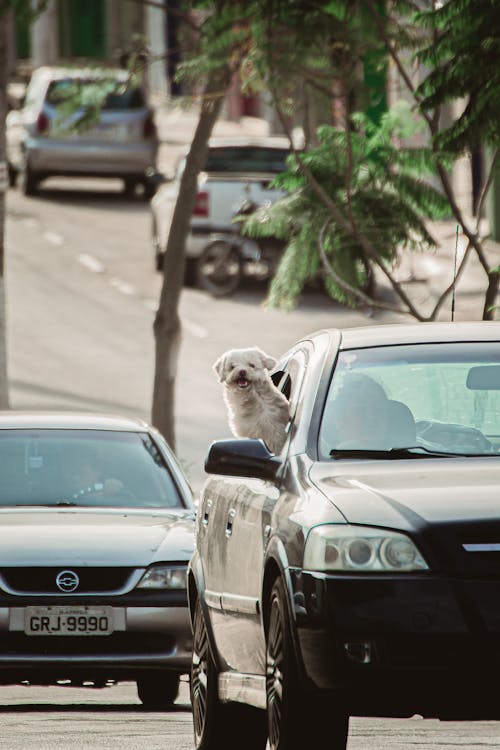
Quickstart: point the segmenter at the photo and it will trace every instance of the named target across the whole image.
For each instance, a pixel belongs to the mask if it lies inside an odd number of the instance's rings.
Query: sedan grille
[[[57,576],[66,569],[62,567],[28,567],[26,568],[1,568],[0,573],[0,587],[9,592],[21,595],[26,594],[59,594],[63,593],[56,583]],[[67,569],[76,574],[79,580],[78,586],[72,593],[78,594],[91,593],[115,593],[131,587],[128,585],[131,575],[135,572],[135,568],[108,568],[72,567]]]

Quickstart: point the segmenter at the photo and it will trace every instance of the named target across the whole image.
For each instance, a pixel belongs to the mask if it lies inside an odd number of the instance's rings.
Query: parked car
[[[243,203],[251,203],[257,206],[269,203],[284,195],[283,190],[270,187],[272,179],[285,169],[286,159],[290,152],[288,138],[274,136],[260,137],[235,137],[227,138],[215,137],[210,139],[208,155],[204,169],[199,175],[197,196],[186,246],[186,283],[203,287],[206,270],[202,267],[206,260],[204,252],[208,245],[221,237],[234,237],[234,215]],[[171,222],[186,161],[185,155],[180,160],[173,179],[161,184],[151,201],[151,235],[156,269],[161,270]]]
[[[195,552],[189,566],[188,593],[194,636],[191,681],[195,743],[197,750],[222,750],[229,747],[264,748],[268,733],[270,750],[302,750],[306,747],[346,748],[350,715],[408,717],[415,714],[442,719],[500,719],[500,710],[495,689],[500,633],[500,322],[479,322],[376,326],[315,332],[290,348],[271,375],[289,399],[292,413],[287,441],[281,455],[272,455],[261,440],[223,440],[212,443],[204,466],[209,475],[199,502]]]
[[[191,657],[191,633],[187,604],[186,581],[187,564],[193,550],[194,522],[192,494],[183,472],[160,433],[142,422],[126,418],[77,414],[1,412],[0,425],[0,684],[65,684],[101,687],[125,680],[136,681],[140,701],[149,708],[167,709],[177,697],[180,676],[189,672]]]
[[[10,111],[6,119],[6,137],[7,159],[11,184],[19,177],[21,190],[27,195],[34,194],[42,180],[50,176],[80,176],[122,178],[126,193],[133,194],[137,185],[142,184],[145,197],[149,199],[154,191],[148,174],[155,169],[158,145],[154,114],[141,87],[129,81],[127,71],[118,69],[67,68],[44,66],[33,71],[21,109]],[[82,106],[75,109],[75,97],[79,97]],[[102,107],[96,114],[96,107],[100,103]]]

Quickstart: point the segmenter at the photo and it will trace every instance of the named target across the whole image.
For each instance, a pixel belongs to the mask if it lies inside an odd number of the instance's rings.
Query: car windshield
[[[277,174],[286,170],[286,159],[290,152],[286,149],[259,147],[252,147],[215,147],[210,149],[204,169],[209,172],[273,173]]]
[[[178,490],[162,455],[148,434],[141,432],[122,432],[103,430],[40,429],[34,430],[0,430],[0,506],[66,505],[87,506],[158,508],[182,507]]]
[[[500,455],[500,342],[486,343],[446,343],[354,349],[340,352],[326,400],[319,436],[319,451],[322,458],[342,456],[342,452],[391,452],[401,456],[406,455],[400,449],[411,448],[416,455]]]

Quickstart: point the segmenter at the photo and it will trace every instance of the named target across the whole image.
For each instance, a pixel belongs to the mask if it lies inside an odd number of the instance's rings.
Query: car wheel
[[[19,173],[20,181],[20,190],[24,195],[29,196],[36,194],[39,179],[37,174],[30,166],[26,157]]]
[[[285,585],[282,579],[277,579],[272,588],[269,604],[269,614],[266,631],[266,689],[269,743],[270,750],[302,750],[306,747],[322,747],[327,736],[329,750],[345,750],[347,744],[349,717],[344,710],[336,708],[331,699],[327,700],[320,695],[307,693],[299,682],[288,617],[287,596]]]
[[[153,710],[166,710],[170,708],[177,698],[179,687],[179,674],[167,670],[137,679],[137,688],[138,696],[145,708]]]
[[[144,200],[148,200],[148,201],[152,199],[156,192],[156,186],[153,181],[149,179],[145,179],[142,183],[143,187],[143,196]]]
[[[151,238],[155,261],[155,268],[157,272],[162,271],[163,267],[163,260],[164,254],[161,249],[159,235],[155,217],[153,217],[151,227]]]
[[[134,197],[136,189],[138,182],[135,178],[123,178],[123,191],[126,197]]]
[[[184,279],[184,286],[189,287],[197,287],[197,265],[195,260],[191,258],[186,258],[185,266]]]
[[[218,677],[216,668],[211,655],[207,631],[199,599],[196,604],[193,628],[193,645],[190,687],[195,746],[196,750],[232,750],[236,747],[240,750],[265,750],[267,737],[264,712],[239,703],[222,703],[218,696]]]
[[[8,181],[9,187],[15,187],[17,179],[18,172],[17,171],[12,165],[13,164],[8,163]]]
[[[234,293],[240,284],[242,272],[242,268],[240,256],[237,250],[230,242],[223,240],[214,240],[204,248],[197,262],[197,285],[215,297],[227,296]]]

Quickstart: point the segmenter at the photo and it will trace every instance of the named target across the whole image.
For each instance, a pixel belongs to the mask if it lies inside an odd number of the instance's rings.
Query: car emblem
[[[78,588],[79,582],[79,578],[77,574],[73,571],[69,570],[64,570],[59,573],[56,578],[56,584],[61,591],[65,593],[70,593],[74,591]]]

